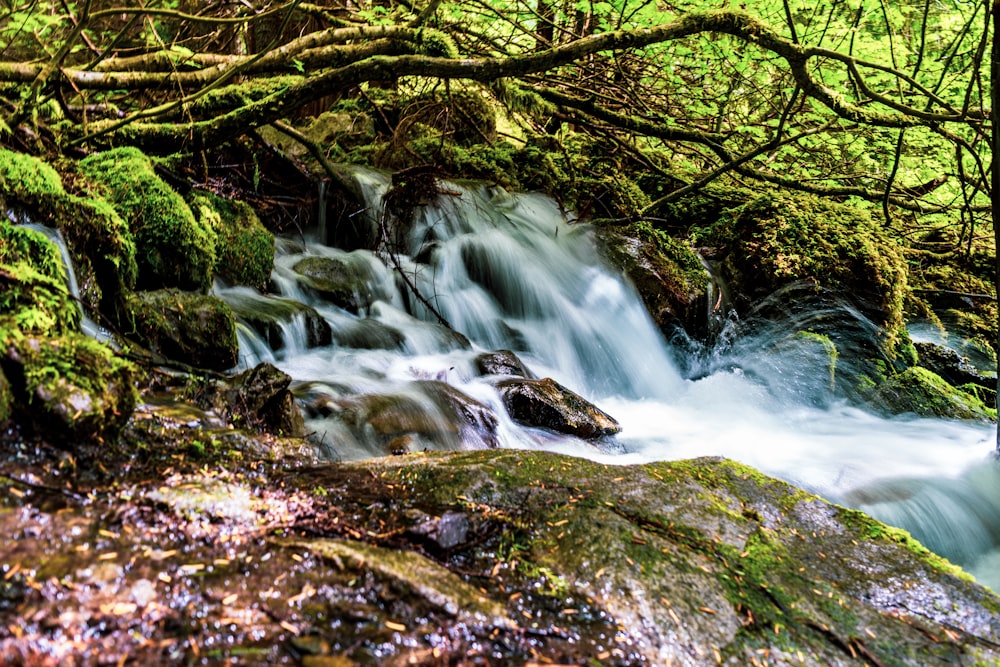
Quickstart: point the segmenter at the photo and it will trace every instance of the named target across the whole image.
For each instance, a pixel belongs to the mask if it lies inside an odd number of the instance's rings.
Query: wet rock
[[[919,415],[957,419],[973,419],[987,421],[995,419],[996,415],[984,405],[982,401],[974,395],[957,389],[935,373],[922,367],[911,367],[905,371],[889,378],[875,390],[871,405],[880,411],[890,414],[899,414],[910,413]]]
[[[304,419],[293,394],[288,388],[292,381],[291,377],[270,363],[262,363],[238,375],[218,389],[211,403],[232,422],[249,425],[260,428],[267,432],[293,437],[302,437],[305,433]]]
[[[407,533],[423,540],[440,550],[448,550],[466,542],[469,534],[470,524],[468,517],[465,513],[450,511],[444,513],[439,517],[433,517],[415,509],[409,518],[416,520],[416,524],[408,529]]]
[[[693,335],[704,336],[707,332],[707,315],[711,304],[707,303],[709,278],[698,257],[690,247],[645,223],[641,223],[625,227],[600,227],[598,237],[609,260],[621,269],[636,288],[646,308],[661,331],[668,336],[680,328]]]
[[[108,347],[82,334],[75,333],[52,338],[20,337],[0,354],[0,369],[9,381],[9,394],[13,399],[13,413],[23,413],[25,422],[32,423],[39,432],[56,442],[73,445],[91,440],[102,441],[116,436],[133,412],[138,397],[133,384],[139,373],[131,363],[116,357]]]
[[[512,379],[499,382],[497,386],[505,406],[513,419],[527,425],[545,428],[587,439],[594,439],[618,433],[620,429],[618,422],[582,397],[549,378],[537,379]]]
[[[483,623],[499,629],[511,629],[516,626],[501,604],[485,596],[477,589],[444,567],[417,553],[386,549],[355,541],[345,540],[317,539],[313,540],[297,540],[286,543],[292,546],[303,548],[347,567],[364,568],[386,578],[395,584],[425,599],[428,603],[450,615]]]
[[[305,346],[310,347],[320,347],[330,345],[333,339],[331,325],[314,308],[294,300],[262,295],[249,291],[241,292],[236,291],[225,294],[226,301],[239,319],[249,325],[262,336],[273,350],[280,350],[289,343],[285,339],[290,330],[301,327],[305,334]]]
[[[423,380],[412,383],[409,391],[391,394],[371,394],[333,399],[321,398],[314,402],[313,410],[335,416],[352,429],[362,440],[375,440],[387,454],[418,450],[425,447],[436,449],[473,449],[492,448],[498,445],[496,431],[497,419],[490,408],[444,382],[433,380]]]
[[[132,328],[125,330],[126,335],[133,336],[143,345],[169,359],[200,368],[215,370],[226,370],[236,365],[239,351],[236,334],[235,317],[229,306],[214,296],[168,289],[151,292],[137,292],[128,297],[128,305]]]
[[[474,362],[476,370],[483,375],[513,376],[523,378],[530,378],[534,377],[516,354],[508,350],[500,350],[492,352],[484,353],[475,357]]]
[[[378,287],[377,277],[372,266],[365,256],[346,255],[342,257],[311,256],[298,261],[293,268],[304,285],[337,306],[354,313],[369,307],[375,301],[386,296]]]
[[[973,385],[986,390],[983,395],[992,399],[986,402],[987,407],[996,407],[996,380],[983,375],[970,363],[968,358],[964,357],[952,349],[932,343],[922,342],[914,344],[918,354],[920,365],[935,373],[949,383],[957,387],[965,385]]]
[[[362,318],[353,320],[340,322],[332,329],[332,338],[340,346],[358,349],[374,350],[378,349],[393,350],[401,350],[405,347],[406,339],[402,332],[397,329],[370,318]]]

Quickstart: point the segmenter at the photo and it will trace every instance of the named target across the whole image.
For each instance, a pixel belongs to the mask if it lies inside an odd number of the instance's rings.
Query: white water
[[[834,400],[824,393],[828,369],[793,345],[778,345],[794,328],[717,351],[709,364],[687,363],[663,341],[631,288],[601,263],[586,225],[571,224],[550,198],[447,185],[448,194],[421,210],[399,259],[404,271],[452,327],[473,341],[470,349],[436,321],[436,317],[407,291],[377,255],[362,251],[347,253],[317,244],[282,243],[273,278],[283,297],[312,305],[335,329],[386,342],[387,349],[364,350],[342,344],[308,350],[304,335],[288,322],[284,348],[274,353],[249,327],[240,331],[245,366],[270,360],[292,375],[309,416],[308,425],[331,457],[352,459],[382,455],[389,449],[506,447],[547,449],[622,464],[713,455],[726,456],[911,530],[918,538],[974,573],[984,583],[1000,590],[1000,473],[992,458],[992,426],[934,419],[885,419]],[[591,400],[622,423],[622,434],[598,445],[516,424],[507,417],[490,379],[478,377],[472,360],[478,353],[500,349],[512,349],[538,377],[549,376]],[[374,296],[373,305],[353,314],[317,298],[301,286],[291,266],[307,254],[342,259],[368,276],[364,291]],[[414,437],[387,445],[359,415],[368,395],[393,395],[408,415],[421,415],[425,424]],[[498,423],[489,436],[465,423],[457,429],[427,380],[443,381],[490,408]],[[369,213],[376,221],[387,179],[364,172],[357,177],[369,200]],[[705,365],[698,379],[687,379],[681,369]],[[220,296],[232,299],[236,292],[219,288]]]

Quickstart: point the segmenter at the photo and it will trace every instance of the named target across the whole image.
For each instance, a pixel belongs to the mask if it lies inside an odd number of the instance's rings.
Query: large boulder
[[[79,162],[79,170],[114,207],[132,231],[137,248],[138,288],[145,290],[172,288],[204,291],[210,286],[216,261],[216,233],[196,218],[186,203],[157,173],[151,161],[136,148],[125,147],[91,155]]]
[[[765,298],[793,285],[812,285],[815,293],[832,292],[848,300],[881,331],[883,351],[893,357],[902,336],[904,298],[907,292],[907,271],[899,243],[863,209],[806,195],[774,191],[732,211],[720,224],[729,226],[730,239],[720,265],[735,305],[742,314],[748,312]],[[788,293],[799,305],[808,296],[801,290]],[[787,305],[779,301],[774,304],[780,309]]]
[[[513,419],[525,425],[544,428],[586,439],[595,439],[615,434],[621,431],[617,421],[585,399],[551,379],[510,378],[496,383],[504,405]]]
[[[136,338],[139,343],[169,359],[199,368],[225,370],[236,366],[239,351],[234,314],[227,304],[214,296],[168,289],[149,292],[138,292],[130,295],[128,305],[131,327],[125,333]]]

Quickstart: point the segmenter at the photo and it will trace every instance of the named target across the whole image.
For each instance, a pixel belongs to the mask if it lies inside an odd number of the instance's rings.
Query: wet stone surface
[[[552,454],[509,450],[405,455],[349,464],[317,464],[298,441],[243,434],[213,420],[188,419],[190,412],[142,404],[119,442],[66,452],[6,431],[0,463],[0,529],[9,537],[0,546],[0,665],[478,665],[517,664],[628,665],[804,664],[857,665],[995,664],[1000,658],[1000,602],[901,533],[726,460],[712,459],[615,468]]]

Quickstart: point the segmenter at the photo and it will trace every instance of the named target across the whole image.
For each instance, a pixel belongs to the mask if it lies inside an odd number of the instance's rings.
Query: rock
[[[244,201],[224,199],[207,192],[199,192],[190,199],[191,206],[201,224],[215,232],[218,241],[214,273],[230,285],[244,285],[260,290],[265,289],[269,283],[274,260],[275,249],[273,236],[262,224],[253,208]]]
[[[433,380],[421,380],[411,384],[409,390],[393,394],[369,394],[332,400],[323,400],[314,409],[318,412],[336,416],[363,440],[373,440],[387,453],[398,453],[426,448],[439,449],[473,449],[492,448],[498,446],[496,431],[497,419],[490,408],[444,382]]]
[[[446,568],[419,554],[412,552],[386,549],[351,540],[314,539],[286,541],[285,545],[306,549],[323,557],[341,563],[344,567],[361,568],[371,571],[387,579],[395,585],[424,599],[431,605],[452,616],[485,624],[497,629],[512,630],[517,624],[508,617],[502,604],[488,598],[476,588]]]
[[[71,333],[58,337],[47,338],[23,336],[11,341],[0,357],[0,369],[9,382],[15,410],[26,413],[25,421],[33,423],[37,431],[58,443],[74,445],[89,441],[104,441],[117,435],[133,412],[138,397],[133,384],[139,372],[132,364],[115,356],[108,347],[80,333]]]
[[[875,390],[871,405],[880,411],[890,414],[914,413],[919,415],[958,419],[975,419],[988,421],[996,418],[996,413],[987,408],[980,399],[973,395],[955,388],[934,372],[922,367],[913,367],[889,378]]]
[[[411,517],[418,522],[407,529],[407,533],[424,540],[440,550],[447,550],[455,547],[467,541],[470,525],[467,515],[463,513],[450,511],[443,514],[439,517],[433,517],[415,509]]]
[[[708,326],[706,317],[710,306],[707,302],[709,280],[708,275],[699,258],[690,247],[645,223],[637,223],[624,228],[607,226],[598,228],[598,236],[605,254],[613,265],[619,267],[636,288],[646,308],[661,331],[669,337],[679,329],[701,337],[706,335]]]
[[[587,439],[595,439],[618,433],[621,429],[615,420],[585,399],[549,378],[539,379],[512,379],[499,382],[497,386],[505,406],[513,419],[526,425],[545,428]]]
[[[285,339],[291,330],[300,329],[305,333],[305,347],[320,347],[330,345],[333,339],[331,325],[313,308],[295,300],[258,294],[250,291],[241,292],[235,290],[226,293],[225,299],[239,319],[249,325],[262,336],[273,350],[280,350],[290,342]]]
[[[806,287],[787,294],[800,309],[808,298],[808,286],[819,297],[827,291],[847,298],[881,331],[880,347],[891,357],[895,357],[903,328],[903,300],[907,290],[907,270],[899,245],[866,210],[806,195],[777,191],[758,198],[731,212],[724,223],[732,231],[720,267],[737,310],[745,315],[755,307],[764,318],[772,314],[766,309],[761,313],[761,301],[782,289],[800,285]],[[787,308],[788,300],[778,299],[772,304],[776,314]]]
[[[111,204],[132,231],[135,239],[138,270],[137,287],[144,290],[175,288],[204,291],[210,286],[216,259],[216,236],[214,231],[197,220],[185,201],[157,174],[151,161],[137,148],[123,147],[91,155],[78,163],[79,170]]]
[[[393,350],[401,350],[405,347],[406,339],[402,332],[377,320],[369,318],[362,318],[338,322],[332,330],[332,337],[336,344],[343,347],[372,350],[378,349]]]
[[[235,325],[235,317],[229,306],[217,297],[169,289],[152,292],[141,292],[130,295],[128,305],[132,326],[125,334],[136,338],[141,344],[169,359],[199,368],[226,370],[236,365],[239,351]]]
[[[961,659],[988,665],[1000,658],[1000,600],[949,563],[931,554],[902,531],[888,527],[859,512],[839,507],[736,463],[718,458],[618,467],[543,453],[502,451],[424,455],[351,464],[340,469],[342,489],[374,476],[394,490],[394,502],[405,507],[414,502],[441,508],[474,507],[469,521],[476,525],[495,513],[510,513],[511,523],[502,526],[496,544],[517,541],[514,561],[458,560],[502,587],[495,595],[504,598],[526,586],[546,592],[533,599],[579,612],[560,615],[558,623],[584,645],[592,639],[583,617],[600,618],[602,627],[621,628],[615,644],[633,664],[680,665],[754,664],[762,650],[800,665],[854,665],[862,652],[869,664],[924,666],[933,660]],[[366,567],[378,568],[379,556],[366,551]],[[542,639],[542,646],[557,647],[557,638]],[[543,615],[534,622],[553,623]]]
[[[219,413],[225,415],[229,422],[261,429],[266,432],[292,437],[301,437],[305,435],[304,419],[293,394],[288,388],[292,381],[291,377],[273,365],[265,362],[236,376],[226,383],[221,383],[203,400]]]
[[[474,364],[477,371],[483,375],[510,376],[524,378],[534,378],[520,359],[510,350],[499,350],[493,352],[483,353],[475,357]]]
[[[304,285],[332,303],[352,313],[356,313],[371,306],[374,301],[390,296],[379,287],[377,276],[367,256],[355,254],[346,254],[341,257],[309,256],[300,260],[292,267]]]
[[[929,342],[913,343],[918,353],[920,367],[924,367],[938,375],[947,382],[957,387],[968,385],[976,386],[986,390],[985,395],[992,399],[986,406],[996,408],[996,380],[983,375],[969,362],[968,358],[962,356],[957,352],[949,348]]]

